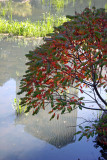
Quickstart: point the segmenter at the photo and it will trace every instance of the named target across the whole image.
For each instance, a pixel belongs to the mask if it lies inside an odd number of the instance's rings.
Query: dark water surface
[[[32,116],[31,113],[18,117],[16,116],[12,105],[15,98],[21,98],[16,95],[19,89],[20,80],[25,72],[26,68],[25,64],[27,60],[24,56],[31,50],[32,50],[41,43],[42,43],[42,39],[38,39],[37,41],[32,41],[22,40],[24,41],[1,39],[0,42],[0,160],[79,160],[98,160],[99,156],[102,160],[106,159],[101,147],[96,148],[96,143],[94,143],[95,137],[91,138],[88,142],[86,138],[84,138],[79,142],[78,140],[79,136],[74,136],[75,132],[79,129],[77,125],[84,122],[84,118],[88,120],[96,119],[98,115],[96,112],[87,110],[79,111],[81,110],[76,110],[69,114],[62,115],[59,120],[54,119],[50,123],[50,115],[47,114],[47,110],[45,111],[41,110],[37,116]],[[42,13],[51,11],[51,13],[56,13],[60,15],[74,14],[75,10],[79,11],[79,12],[89,5],[89,1],[91,7],[94,3],[98,8],[105,7],[106,1],[104,0],[97,0],[93,1],[83,0],[67,0],[63,8],[58,11],[58,7],[53,4],[48,5],[48,0],[43,3],[43,1],[33,0],[25,5],[18,5],[19,1],[14,1],[13,6],[14,6],[13,10],[14,12],[13,17],[22,20],[22,19],[31,18],[32,21],[36,20],[42,17]],[[20,12],[20,16],[16,16],[19,12],[15,12],[15,6],[17,11],[19,11],[19,6],[23,8],[23,13]]]

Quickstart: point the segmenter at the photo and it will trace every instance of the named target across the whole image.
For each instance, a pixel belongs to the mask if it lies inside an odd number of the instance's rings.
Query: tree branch
[[[100,99],[105,105],[106,106],[107,106],[107,102],[102,98],[97,89],[96,85],[93,86],[96,93]]]

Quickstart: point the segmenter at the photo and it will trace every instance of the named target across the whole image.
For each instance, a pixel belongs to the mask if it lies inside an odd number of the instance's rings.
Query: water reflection
[[[12,14],[15,15],[24,17],[28,16],[31,16],[32,14],[32,7],[29,1],[24,2],[26,3],[16,2],[18,3],[14,2],[12,5],[12,11],[13,9]]]
[[[45,141],[58,148],[61,148],[67,145],[67,144],[75,142],[75,138],[74,134],[76,133],[76,125],[77,114],[77,110],[76,110],[69,114],[61,115],[59,119],[59,120],[54,119],[51,121],[49,121],[51,115],[49,114],[48,113],[49,110],[48,109],[44,110],[46,111],[42,110],[37,114],[38,115],[32,116],[32,111],[26,115],[24,115],[18,118],[16,118],[15,122],[16,126],[17,124],[21,124],[25,126],[24,129],[27,132],[33,136],[40,139]],[[70,125],[75,126],[75,127],[69,127],[67,126],[72,126]]]
[[[16,119],[15,113],[12,108],[12,101],[16,97],[16,93],[19,88],[20,79],[24,73],[25,69],[25,63],[26,61],[25,54],[36,47],[36,41],[34,46],[32,42],[23,47],[21,42],[20,46],[18,41],[11,41],[1,40],[0,43],[0,112],[0,159],[5,160],[24,160],[22,159],[31,160],[41,160],[45,159],[50,160],[54,160],[58,158],[63,160],[70,159],[76,160],[80,157],[80,160],[89,160],[93,159],[93,157],[97,160],[100,155],[99,149],[94,149],[92,139],[88,143],[84,138],[81,142],[77,142],[77,141],[74,135],[76,131],[77,127],[67,127],[70,126],[74,126],[83,122],[78,119],[77,118],[77,112],[76,110],[70,114],[61,115],[58,121],[54,119],[50,122],[50,115],[47,114],[47,110],[45,111],[41,110],[37,116],[31,116],[31,112],[28,116],[22,116]],[[94,114],[90,112],[85,110],[78,111],[78,116],[86,118],[91,119]],[[41,39],[38,39],[37,43],[39,43]]]
[[[5,1],[0,1],[0,15],[4,16],[6,18],[13,18],[15,21],[16,19],[20,21],[28,18],[32,21],[38,20],[42,20],[43,18],[42,14],[47,12],[53,14],[58,14],[59,16],[66,15],[71,15],[75,14],[75,11],[79,12],[83,10],[84,8],[89,7],[95,6],[97,8],[106,8],[107,4],[106,0],[40,0],[24,0],[16,1],[18,0],[10,1],[12,0],[7,1],[3,0]]]
[[[27,1],[23,3],[24,2],[18,2],[20,1],[17,2],[9,0],[10,1],[2,1],[2,3],[0,3],[0,7],[1,11],[0,9],[0,14],[6,18],[10,18],[12,16],[16,15],[17,18],[17,16],[22,17],[31,16],[32,14],[32,7],[29,1]]]
[[[96,141],[95,142],[94,146],[97,150],[97,148],[101,147],[100,149],[101,157],[100,155],[99,160],[106,160],[107,158],[107,147],[103,145],[102,145]]]
[[[57,12],[61,12],[65,10],[63,9],[68,6],[72,1],[74,5],[75,4],[75,0],[42,0],[42,5],[49,6],[51,7],[49,8],[54,8]]]
[[[15,115],[13,111],[11,113],[12,107],[12,103],[10,100],[11,95],[15,97],[19,87],[20,80],[25,71],[25,63],[26,61],[25,54],[29,52],[29,50],[33,50],[35,46],[32,42],[25,46],[18,45],[19,42],[14,42],[2,40],[0,43],[0,99],[0,110],[1,108],[0,117],[0,159],[7,160],[17,159],[20,160],[24,159],[28,160],[32,160],[39,159],[37,160],[50,159],[57,159],[58,155],[62,159],[66,160],[71,158],[76,160],[79,158],[82,160],[92,160],[94,156],[96,160],[97,160],[100,154],[99,150],[94,150],[92,141],[87,142],[84,140],[80,142],[73,143],[75,139],[74,133],[76,132],[76,127],[68,128],[68,126],[75,126],[77,123],[77,112],[76,110],[70,114],[65,115],[60,117],[59,121],[55,120],[49,121],[50,115],[47,115],[47,111],[40,110],[42,111],[36,116],[31,116],[31,112],[28,116],[23,116],[15,119],[14,122]],[[56,13],[56,9],[54,4],[50,5],[45,4],[41,5],[41,0],[30,0],[28,8],[32,9],[27,13],[32,13],[31,20],[33,21],[41,17],[42,13],[47,11],[51,11],[51,13]],[[85,0],[71,0],[73,1],[67,4],[64,4],[64,11],[60,14],[74,14],[75,10],[81,12],[85,7],[89,6],[89,1]],[[106,0],[92,0],[90,5],[93,7],[94,3],[97,8],[104,7],[106,3]],[[85,117],[89,116],[89,120],[92,117],[89,111],[82,111],[82,114],[78,114]],[[50,146],[46,145],[49,143],[58,148],[64,147],[62,150],[58,150],[52,151]],[[18,2],[18,0],[14,0],[14,4],[19,7],[16,8],[17,12],[20,5],[16,5]],[[22,8],[24,14],[24,9],[26,8]],[[48,152],[48,159],[47,156],[47,150]],[[72,145],[66,145],[72,143]],[[78,121],[80,122],[80,118]],[[25,6],[25,4],[22,5]]]
[[[25,72],[26,67],[25,64],[27,60],[25,56],[29,51],[30,50],[36,47],[38,44],[43,43],[42,39],[37,39],[37,41],[36,39],[34,44],[33,42],[35,41],[32,42],[33,41],[29,42],[28,40],[28,45],[24,46],[23,47],[24,43],[25,42],[20,41],[21,46],[20,44],[19,46],[19,42],[17,39],[16,41],[11,39],[8,40],[10,41],[5,40],[1,40],[0,43],[0,86],[1,86],[7,81],[11,78],[15,79],[17,84],[19,84],[20,79],[23,75]],[[17,88],[19,87],[18,85]]]
[[[76,110],[70,114],[66,114],[62,116],[60,116],[59,120],[53,119],[55,120],[49,121],[51,115],[48,114],[48,110],[41,110],[39,114],[35,116],[32,116],[32,112],[31,112],[26,116],[27,115],[23,115],[20,117],[16,117],[16,118],[14,123],[17,128],[20,124],[24,126],[24,131],[36,138],[45,141],[50,144],[55,146],[56,148],[60,148],[66,146],[67,144],[75,142],[75,138],[74,134],[76,130],[77,110]],[[19,87],[20,79],[24,73],[26,68],[25,69],[25,64],[26,60],[25,55],[30,49],[34,47],[35,46],[19,46],[16,42],[1,40],[0,45],[0,86],[4,87],[2,94],[6,92],[9,98],[10,94],[9,88],[13,85],[11,84],[13,84],[15,88],[15,95],[18,91]],[[6,110],[4,115],[1,118],[0,123],[1,121],[0,128],[2,128],[2,136],[4,140],[0,142],[5,144],[1,147],[7,147],[5,146],[10,144],[9,143],[8,138],[11,133],[11,130],[15,130],[12,126],[12,121],[13,120],[9,121],[9,117],[7,118],[6,118],[9,113],[8,114],[8,109],[6,109],[8,105],[4,103],[3,107],[1,109],[2,113]],[[14,136],[10,138],[12,141],[12,145],[16,144],[17,146],[17,142],[18,141],[13,138],[18,135],[16,134],[17,135],[12,134]],[[1,107],[4,101],[6,100],[6,96],[5,95],[4,99],[2,95],[0,102]],[[5,84],[7,83],[8,87],[4,88]],[[9,123],[5,122],[4,124],[4,120],[4,116],[7,122]],[[7,125],[8,123],[8,126],[6,130],[5,124],[6,125]],[[76,126],[72,128],[67,126],[72,126]],[[40,40],[40,38],[38,41],[40,45]],[[2,151],[4,149],[0,147]],[[14,85],[13,81],[14,82],[16,83]],[[41,43],[43,43],[42,39]],[[6,151],[9,152],[9,151],[10,150]],[[8,100],[9,101],[10,97]]]
[[[70,143],[75,142],[75,138],[74,133],[76,132],[76,124],[77,114],[77,110],[76,110],[70,114],[66,114],[62,116],[60,116],[59,120],[53,119],[55,120],[49,121],[51,115],[48,114],[48,110],[41,110],[39,114],[35,116],[32,116],[32,112],[29,113],[28,116],[24,115],[15,119],[15,125],[21,124],[25,126],[24,128],[25,132],[27,132],[33,136],[45,141],[53,145],[58,148],[60,148]],[[30,49],[34,47],[32,46],[18,46],[16,42],[1,40],[0,45],[0,86],[2,86],[10,79],[14,79],[16,82],[16,95],[17,93],[19,88],[20,80],[25,71],[26,68],[25,65],[26,60],[25,55]],[[40,39],[38,39],[37,43],[37,45],[39,41],[39,45],[40,43]],[[70,125],[75,126],[75,127],[72,128],[67,126],[72,126]],[[41,43],[43,43],[42,39],[41,38]]]

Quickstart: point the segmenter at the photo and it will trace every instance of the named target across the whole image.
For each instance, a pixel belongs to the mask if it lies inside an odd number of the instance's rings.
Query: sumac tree
[[[44,44],[38,47],[34,51],[30,51],[26,56],[29,60],[29,62],[25,64],[29,66],[26,72],[21,81],[20,86],[21,91],[18,94],[25,92],[25,94],[21,101],[22,106],[27,105],[27,111],[29,111],[32,107],[33,111],[33,115],[38,113],[41,108],[45,109],[50,103],[51,109],[49,113],[52,113],[51,119],[55,117],[59,118],[59,112],[62,114],[66,112],[70,112],[74,109],[78,107],[80,108],[95,109],[106,111],[105,106],[107,106],[107,102],[99,92],[99,88],[103,89],[106,94],[107,90],[106,88],[107,84],[107,78],[106,74],[107,60],[107,54],[106,56],[107,48],[107,14],[104,9],[95,9],[93,6],[93,9],[86,8],[81,14],[77,13],[73,16],[67,16],[69,22],[66,22],[62,25],[54,28],[54,33],[48,35],[49,37],[45,38]],[[99,107],[91,107],[86,105],[86,101],[85,101],[83,96],[79,96],[68,92],[68,88],[74,88],[80,92],[88,95],[92,103],[97,105]],[[85,92],[86,88],[90,88],[91,94],[86,91]]]

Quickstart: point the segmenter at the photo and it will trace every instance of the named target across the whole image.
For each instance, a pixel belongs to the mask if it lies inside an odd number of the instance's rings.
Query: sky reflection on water
[[[16,96],[16,93],[19,86],[20,79],[18,75],[17,75],[15,71],[17,68],[17,72],[18,70],[20,76],[24,71],[20,72],[20,68],[21,66],[14,65],[14,61],[18,60],[19,62],[19,59],[14,56],[13,64],[14,68],[14,70],[9,70],[8,74],[11,75],[9,79],[5,82],[5,79],[4,81],[0,87],[0,111],[1,109],[0,116],[0,160],[24,160],[22,159],[31,160],[44,160],[42,159],[52,160],[56,159],[60,160],[60,159],[64,160],[69,159],[76,160],[80,157],[80,160],[97,160],[99,156],[101,156],[100,152],[99,152],[101,148],[95,149],[94,144],[91,140],[87,142],[86,138],[85,138],[79,142],[78,141],[78,137],[77,135],[75,140],[72,133],[75,133],[78,129],[78,127],[67,127],[70,126],[75,125],[80,123],[84,120],[80,118],[75,118],[84,116],[85,118],[90,119],[90,118],[92,114],[93,117],[94,113],[84,110],[83,112],[79,110],[74,113],[73,112],[71,117],[70,114],[66,114],[65,118],[64,117],[60,117],[61,121],[57,121],[57,122],[59,126],[59,133],[58,131],[58,125],[55,129],[55,125],[56,123],[54,119],[52,122],[52,126],[48,124],[48,119],[44,118],[46,117],[46,113],[41,113],[37,115],[38,118],[40,122],[39,123],[35,116],[31,118],[29,114],[24,120],[24,117],[17,118],[13,109],[12,106],[13,101]],[[55,137],[55,133],[57,137],[58,133],[59,135],[59,140],[62,134],[62,138],[66,138],[65,139],[64,142],[64,147],[62,144],[62,148],[58,147],[53,143],[51,138]],[[23,55],[26,49],[25,49],[23,45],[23,50],[20,47],[20,51],[19,53],[23,51],[23,53],[21,53],[23,57]],[[66,134],[65,135],[65,137],[63,137],[63,133],[66,133],[67,133],[69,128],[69,133],[71,132],[71,137],[70,134]],[[14,49],[12,49],[10,55],[13,55],[14,51]],[[65,129],[64,130],[60,127],[64,124]],[[39,130],[41,134],[37,134],[37,130]],[[19,48],[16,47],[16,55],[17,53],[17,48],[19,52]],[[11,60],[8,64],[12,65],[12,61]],[[4,78],[6,73],[7,76],[7,72],[4,71]],[[50,133],[51,134],[47,135],[48,131],[48,129]],[[3,50],[7,49],[6,48],[5,46]],[[73,115],[75,115],[73,119],[72,118]],[[67,122],[65,123],[65,119],[66,119]],[[23,66],[22,69],[24,69]],[[8,57],[7,60],[8,62]],[[6,63],[6,58],[5,61]],[[48,117],[49,119],[49,114]],[[43,121],[42,119],[43,116]],[[68,136],[68,141],[67,139]]]
[[[94,138],[88,141],[84,137],[79,143],[78,140],[79,136],[74,137],[73,134],[78,131],[78,127],[67,127],[74,125],[82,123],[84,121],[81,117],[87,118],[89,121],[93,116],[94,120],[97,116],[97,112],[86,110],[85,109],[82,111],[78,110],[70,116],[70,113],[64,117],[60,117],[61,121],[55,122],[57,121],[53,120],[51,126],[48,121],[45,117],[50,116],[45,114],[41,113],[37,115],[39,122],[37,120],[35,116],[35,119],[28,114],[28,118],[23,116],[19,118],[16,117],[15,112],[12,107],[12,103],[17,96],[16,93],[18,91],[19,87],[20,80],[25,70],[25,65],[26,61],[25,54],[31,50],[35,48],[36,44],[34,45],[31,43],[25,46],[23,45],[19,47],[18,42],[8,42],[2,39],[0,42],[0,160],[51,160],[79,160],[77,159],[84,160],[97,160],[101,155],[100,151],[101,147],[96,149],[92,140],[96,140]],[[32,17],[28,16],[33,22],[35,19],[41,18],[43,12],[49,11],[49,7],[44,5],[44,7],[40,5],[39,1],[30,1],[35,5],[31,5],[33,14]],[[75,7],[71,4],[64,8],[64,12],[61,13],[61,15],[74,14],[75,10],[80,11],[87,6],[87,2],[80,5],[79,0],[75,2]],[[71,133],[71,138],[69,134],[65,134],[65,140],[62,146],[58,146],[52,143],[52,138],[59,137],[58,136],[63,138],[63,133],[67,133],[67,132]],[[99,0],[96,5],[98,7],[104,7],[106,0],[101,1]],[[64,121],[68,121],[64,125],[65,129],[61,131],[60,126],[62,126]],[[56,123],[59,127],[59,133],[58,131],[58,127],[54,128]],[[54,8],[51,8],[52,13],[55,13]],[[47,134],[49,129],[50,135]],[[23,18],[21,17],[18,19],[22,20]],[[40,133],[36,134],[38,130]],[[29,121],[32,120],[32,122]],[[40,122],[41,119],[41,124]]]

